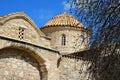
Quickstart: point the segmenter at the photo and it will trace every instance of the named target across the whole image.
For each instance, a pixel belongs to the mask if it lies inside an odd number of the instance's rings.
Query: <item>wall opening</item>
[[[25,28],[19,27],[19,31],[18,38],[20,39],[24,39],[25,35],[24,37],[25,33]]]
[[[66,38],[65,34],[62,34],[62,40],[61,44],[64,45],[66,45]]]

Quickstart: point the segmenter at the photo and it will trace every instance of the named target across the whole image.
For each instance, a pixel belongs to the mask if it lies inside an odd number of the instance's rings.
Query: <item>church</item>
[[[84,27],[85,26],[81,23],[75,18],[69,14],[67,13],[63,13],[58,15],[54,17],[44,25],[40,28],[38,28],[34,22],[23,12],[15,12],[17,13],[13,13],[2,16],[0,16],[0,80],[51,80],[90,80],[89,77],[90,77],[88,72],[87,74],[87,69],[90,65],[91,64],[85,65],[86,61],[81,60],[77,60],[74,55],[72,57],[68,55],[74,54],[78,52],[89,50],[89,39],[91,35],[91,31]]]

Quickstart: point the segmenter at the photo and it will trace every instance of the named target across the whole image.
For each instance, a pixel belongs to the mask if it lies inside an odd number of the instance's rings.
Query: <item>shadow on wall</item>
[[[98,47],[91,48],[90,50],[79,52],[66,55],[62,55],[62,57],[72,58],[76,59],[90,62],[92,64],[88,69],[89,74],[90,72],[91,78],[90,76],[91,80],[120,80],[120,43],[113,43],[115,44],[103,45],[102,45]],[[61,60],[60,58],[58,61]]]

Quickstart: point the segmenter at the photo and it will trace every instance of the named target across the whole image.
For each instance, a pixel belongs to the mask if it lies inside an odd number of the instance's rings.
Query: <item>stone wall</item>
[[[84,50],[89,47],[89,37],[86,32],[81,30],[69,29],[59,30],[59,28],[57,29],[56,27],[57,30],[49,34],[48,36],[51,37],[51,46],[52,48],[57,50],[60,51],[61,54],[68,54],[74,52],[80,51]],[[66,37],[66,45],[62,45],[62,35],[65,35]]]
[[[62,80],[93,80],[91,79],[90,78],[90,73],[88,71],[89,66],[90,68],[91,63],[86,61],[74,59],[66,58],[63,57],[60,63],[59,70],[60,68],[60,75],[59,79]]]
[[[27,42],[34,44],[40,45],[46,47],[50,47],[50,40],[42,36],[46,36],[36,27],[38,26],[34,26],[32,25],[26,20],[21,17],[22,18],[15,18],[8,20],[7,20],[1,25],[0,23],[0,36],[5,36],[6,37],[15,39]]]
[[[12,48],[14,49],[10,49],[14,51],[15,48],[15,50],[18,49],[23,50],[27,52],[36,60],[37,60],[38,63],[39,61],[39,65],[41,68],[40,67],[41,74],[40,74],[42,77],[43,78],[39,80],[60,80],[58,79],[59,75],[59,71],[57,67],[57,61],[59,57],[58,52],[51,49],[39,46],[26,43],[21,42],[23,41],[10,40],[10,38],[4,38],[0,39],[0,51],[6,48]],[[18,62],[15,62],[19,64],[19,60]],[[6,59],[9,60],[9,59],[12,60],[9,58]],[[7,51],[9,50],[5,50],[3,51]],[[21,54],[19,51],[18,53]],[[14,58],[14,55],[10,55],[13,56]],[[2,53],[1,51],[0,53]],[[17,54],[17,52],[15,53]],[[4,55],[6,55],[5,53]],[[11,61],[10,63],[12,63]],[[26,78],[25,80],[27,80]],[[34,80],[36,80],[35,78]]]
[[[8,48],[10,49],[5,49],[0,51],[0,79],[5,80],[40,80],[40,72],[39,72],[40,70],[37,62],[31,57],[26,53],[22,51],[16,49],[12,49]]]

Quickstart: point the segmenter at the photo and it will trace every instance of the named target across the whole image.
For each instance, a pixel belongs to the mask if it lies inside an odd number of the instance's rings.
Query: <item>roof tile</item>
[[[69,25],[75,27],[83,27],[82,23],[81,23],[75,18],[69,14],[64,13],[62,14],[61,14],[52,18],[49,22],[44,25],[43,27],[54,26],[65,26]]]

